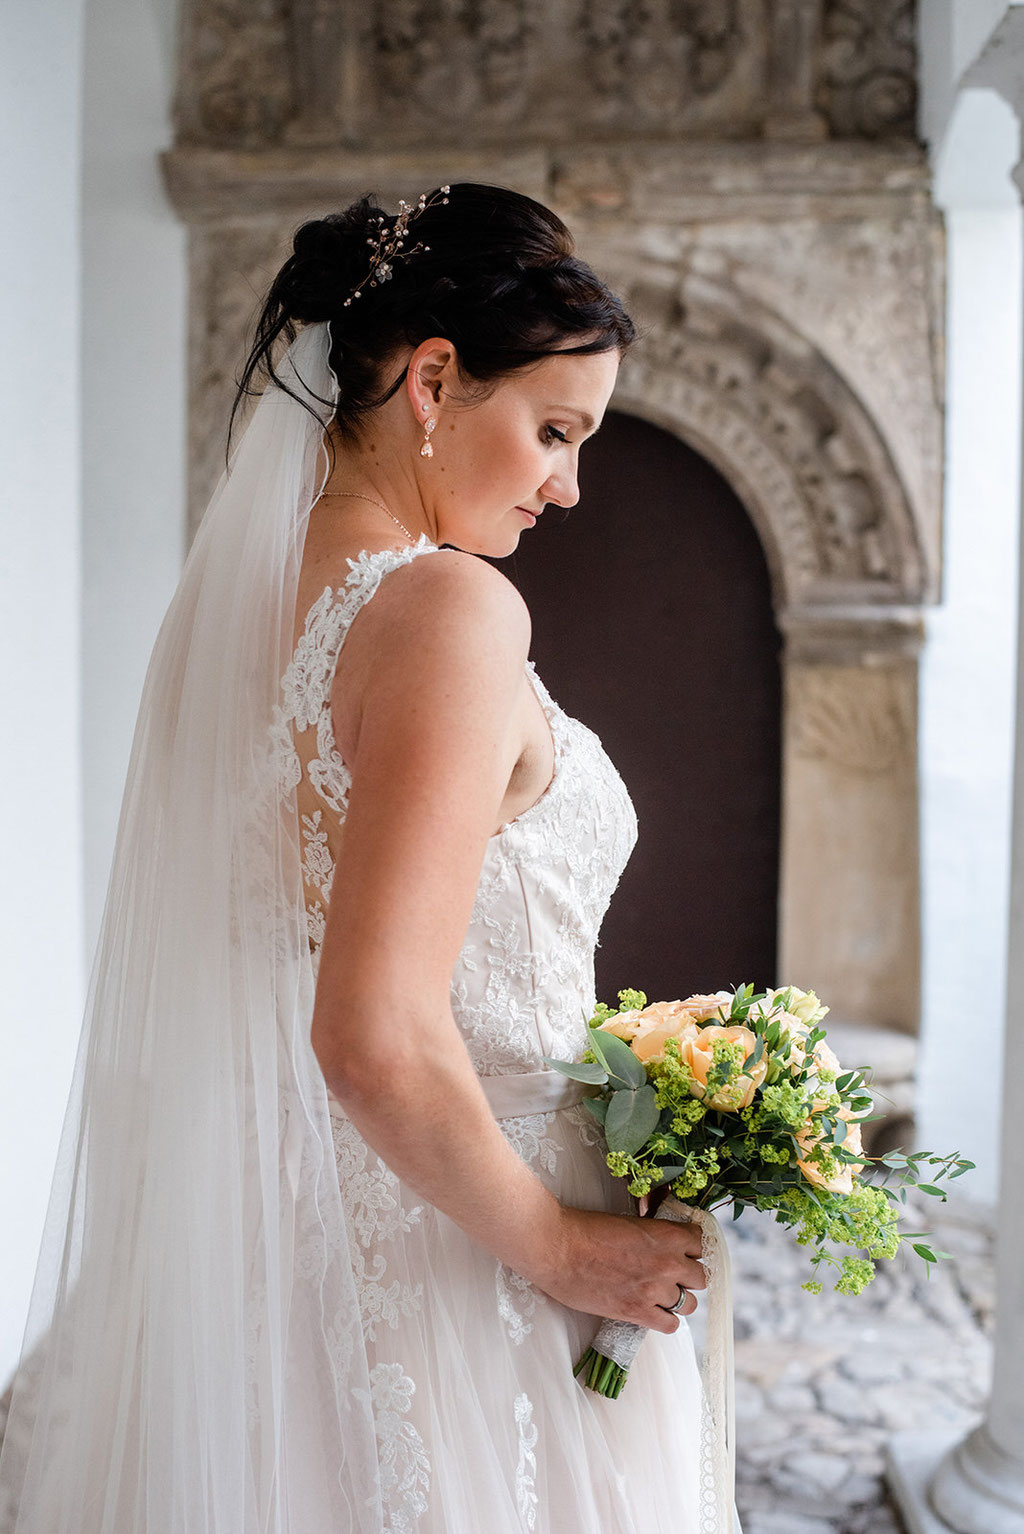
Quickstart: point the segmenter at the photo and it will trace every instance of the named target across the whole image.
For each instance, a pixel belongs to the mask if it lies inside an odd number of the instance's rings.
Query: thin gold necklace
[[[411,543],[415,544],[416,540],[406,527],[400,521],[387,507],[383,502],[371,496],[357,492],[334,492],[322,491],[321,497],[332,497],[341,498],[345,497],[363,499],[379,507],[401,528]]]

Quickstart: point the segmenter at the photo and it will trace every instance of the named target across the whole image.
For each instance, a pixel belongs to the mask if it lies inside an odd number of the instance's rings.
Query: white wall
[[[185,548],[186,262],[185,231],[163,196],[156,155],[171,143],[170,103],[174,84],[176,0],[86,0],[83,195],[82,363],[83,499],[83,769],[86,938],[90,956],[95,946],[138,702],[152,643],[179,575]]]
[[[0,770],[0,813],[4,820],[0,930],[3,958],[3,1067],[0,1078],[0,1386],[16,1362],[83,1007],[85,974],[95,945],[139,695],[151,646],[179,572],[184,551],[185,239],[162,193],[156,156],[171,140],[170,114],[177,17],[173,0],[14,0],[5,8],[0,63],[0,207],[0,266],[7,306],[8,367],[0,371],[0,430],[5,496],[0,595],[8,737]]]
[[[71,1067],[84,989],[79,693],[80,557],[79,508],[79,196],[82,0],[34,0],[5,8],[0,65],[0,289],[4,296],[4,362],[0,370],[0,653],[3,657],[3,748],[0,752],[0,808],[3,879],[0,885],[0,1038],[3,1054],[0,1096],[0,1373],[7,1374],[20,1344]]]
[[[1005,0],[941,1],[921,7],[923,83],[922,126],[929,136],[937,203],[945,210],[947,238],[947,470],[944,515],[943,603],[929,614],[921,683],[923,981],[918,1113],[918,1143],[929,1148],[959,1149],[979,1164],[964,1190],[987,1200],[996,1197],[1008,905],[1008,873],[1016,651],[1017,547],[1020,503],[1022,223],[1019,196],[1008,175],[1020,154],[1017,118],[993,91],[958,88],[956,83],[1006,9]]]

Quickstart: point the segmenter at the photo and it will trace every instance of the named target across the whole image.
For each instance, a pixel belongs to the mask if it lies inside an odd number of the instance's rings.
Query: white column
[[[0,761],[0,1124],[0,1390],[19,1353],[84,998],[82,918],[79,643],[80,611],[79,460],[79,186],[82,0],[34,0],[4,7],[0,53],[0,287],[4,309],[4,355],[0,373],[0,641],[3,743]]]
[[[1024,1534],[1024,1154],[1021,1149],[1020,1124],[1024,1107],[1024,603],[1018,602],[1017,677],[1012,831],[1010,850],[1010,893],[1000,1153],[1000,1193],[997,1207],[996,1304],[993,1381],[983,1421],[961,1441],[948,1446],[924,1439],[900,1438],[890,1448],[890,1478],[910,1534],[935,1534],[952,1529],[957,1534]],[[990,84],[1001,91],[1020,118],[1024,109],[1024,8],[1009,8],[964,82],[972,86]],[[1014,177],[1024,193],[1024,172],[1019,166]],[[1024,590],[1024,564],[1019,563],[1019,591]]]
[[[999,1166],[999,1083],[993,1071],[964,1074],[960,1047],[964,1016],[976,1006],[981,976],[992,1007],[986,1043],[997,1058],[1002,1048],[1014,722],[1021,395],[1021,210],[1010,175],[1018,153],[1019,129],[1012,111],[994,92],[975,90],[961,100],[935,178],[935,195],[946,216],[947,269],[946,300],[947,414],[941,603],[926,613],[927,640],[921,664],[922,1003],[917,1088],[917,1126],[920,1145],[956,1149],[978,1164],[962,1188],[978,1200],[995,1201]]]
[[[86,942],[91,955],[97,936],[133,731],[149,652],[180,573],[185,550],[186,232],[163,192],[158,155],[171,144],[177,0],[87,0],[84,48],[82,260],[83,734],[83,782]]]

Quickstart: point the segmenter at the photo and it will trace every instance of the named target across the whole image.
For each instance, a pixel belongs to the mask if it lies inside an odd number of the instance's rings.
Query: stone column
[[[783,848],[780,875],[779,974],[797,984],[812,983],[829,1000],[835,1018],[915,1032],[919,1007],[920,933],[917,748],[917,674],[923,631],[920,612],[912,607],[792,607],[778,616],[787,640],[784,656]]]
[[[1024,600],[1020,600],[1019,621],[1013,818],[1000,1166],[1000,1195],[997,1206],[996,1308],[992,1389],[984,1418],[966,1438],[951,1445],[909,1435],[896,1439],[890,1449],[890,1479],[910,1534],[1024,1534],[1024,1142],[1021,1138],[1021,1121],[1024,1116]],[[1024,122],[1024,7],[1011,7],[961,84],[995,86]],[[1024,195],[1024,164],[1018,166],[1013,176]],[[1024,538],[1019,590],[1024,595]]]

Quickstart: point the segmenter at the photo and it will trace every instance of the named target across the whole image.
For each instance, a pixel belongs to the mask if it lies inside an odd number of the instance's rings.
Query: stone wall
[[[246,321],[298,223],[375,188],[387,207],[440,183],[471,179],[510,184],[549,203],[569,220],[584,255],[623,292],[647,334],[623,367],[614,404],[676,432],[716,464],[741,496],[764,542],[787,653],[780,956],[785,978],[820,985],[840,1017],[915,1031],[919,989],[916,666],[921,604],[937,596],[940,581],[942,240],[922,151],[914,141],[913,9],[901,0],[681,0],[671,8],[625,0],[508,0],[469,7],[386,0],[367,5],[285,0],[194,0],[186,7],[176,146],[164,162],[169,189],[192,234],[192,498],[198,516],[223,461],[223,426]]]

